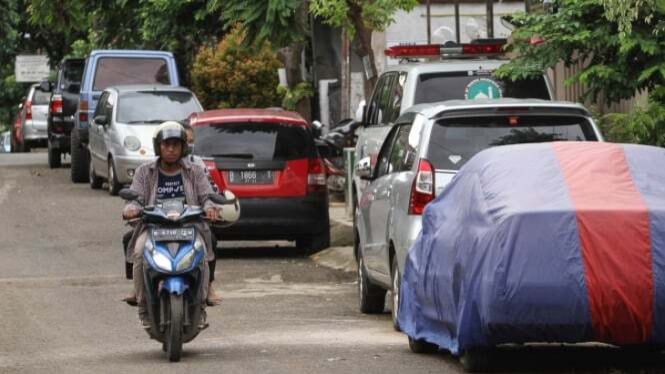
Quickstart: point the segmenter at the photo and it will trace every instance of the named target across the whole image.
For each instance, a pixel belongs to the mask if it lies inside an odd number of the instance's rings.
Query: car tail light
[[[310,192],[325,191],[327,187],[326,182],[326,176],[324,166],[320,158],[313,158],[309,159],[307,180],[308,184],[307,188],[309,193]]]
[[[204,163],[206,167],[209,171],[216,170],[216,164],[214,160],[203,160]]]
[[[29,99],[25,104],[26,115],[25,118],[27,120],[32,120],[32,103]]]
[[[434,199],[435,183],[435,175],[433,166],[427,159],[420,159],[418,166],[418,170],[416,176],[412,185],[409,204],[409,215],[421,215],[426,205]]]
[[[88,120],[88,101],[86,100],[80,100],[79,103],[79,121],[82,122],[87,122]]]
[[[58,114],[63,113],[63,99],[61,95],[54,95],[50,103],[50,107],[49,109],[50,113],[54,114]]]

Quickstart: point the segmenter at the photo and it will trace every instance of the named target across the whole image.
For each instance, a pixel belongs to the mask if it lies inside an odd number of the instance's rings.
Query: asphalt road
[[[457,360],[445,354],[417,355],[409,351],[406,337],[392,329],[389,314],[370,316],[359,313],[357,308],[355,276],[320,266],[299,253],[288,243],[223,243],[217,266],[217,287],[225,299],[221,306],[209,309],[208,320],[212,326],[186,346],[181,363],[168,363],[159,344],[149,339],[139,326],[135,309],[118,301],[130,290],[131,284],[124,279],[120,237],[126,230],[120,218],[122,200],[69,181],[69,168],[48,170],[45,153],[26,154],[0,154],[0,366],[0,373],[187,373],[453,373],[463,371]],[[497,370],[509,372],[665,372],[660,356],[635,354],[603,347],[548,347],[511,348],[501,351],[495,359]]]

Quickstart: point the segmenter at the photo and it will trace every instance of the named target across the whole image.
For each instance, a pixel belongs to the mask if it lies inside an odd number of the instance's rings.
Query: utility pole
[[[427,23],[427,44],[431,44],[431,0],[427,0],[426,4],[427,20],[426,25]]]
[[[454,6],[455,18],[455,23],[456,41],[458,44],[461,43],[460,19],[460,7],[459,0],[455,0]]]
[[[493,0],[486,0],[486,5],[487,27],[487,37],[489,38],[493,38],[494,36],[494,19],[493,4]]]

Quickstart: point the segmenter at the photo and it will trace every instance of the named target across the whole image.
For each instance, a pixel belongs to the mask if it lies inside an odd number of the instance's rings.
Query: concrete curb
[[[331,204],[330,215],[331,247],[315,254],[310,257],[313,261],[322,266],[346,272],[356,272],[356,262],[353,250],[353,221],[345,214],[343,205]]]

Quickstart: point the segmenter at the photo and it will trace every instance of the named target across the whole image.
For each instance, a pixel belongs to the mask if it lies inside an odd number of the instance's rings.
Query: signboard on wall
[[[17,55],[15,62],[15,76],[17,82],[38,82],[44,79],[48,78],[50,72],[48,55]]]

